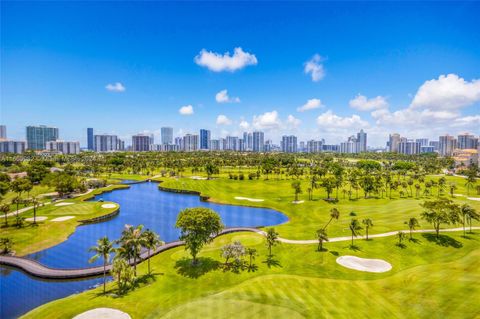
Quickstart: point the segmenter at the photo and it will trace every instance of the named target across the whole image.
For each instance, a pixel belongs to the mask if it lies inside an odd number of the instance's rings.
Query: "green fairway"
[[[472,297],[480,294],[478,283],[480,279],[480,234],[477,232],[464,239],[459,233],[450,233],[442,238],[443,246],[436,243],[429,234],[415,236],[417,242],[406,241],[406,248],[397,247],[395,237],[356,242],[357,249],[351,250],[347,241],[327,244],[328,251],[316,252],[316,245],[292,245],[282,244],[274,248],[274,261],[268,266],[266,262],[267,251],[263,237],[257,234],[232,234],[219,237],[201,253],[201,264],[195,268],[191,266],[187,253],[180,247],[166,252],[151,259],[155,274],[154,279],[144,279],[138,288],[121,297],[116,296],[116,284],[108,283],[106,296],[102,295],[100,288],[46,304],[28,313],[24,318],[69,318],[86,310],[98,307],[108,307],[117,308],[128,313],[134,318],[225,318],[226,314],[241,318],[250,318],[262,316],[284,318],[387,318],[474,318],[480,314],[476,302]],[[220,246],[238,239],[246,246],[257,248],[259,255],[256,260],[257,271],[236,273],[221,270]],[[352,255],[368,258],[383,258],[394,266],[390,272],[377,274],[361,272],[344,268],[335,262],[337,256]],[[139,267],[140,274],[146,274],[146,263]]]

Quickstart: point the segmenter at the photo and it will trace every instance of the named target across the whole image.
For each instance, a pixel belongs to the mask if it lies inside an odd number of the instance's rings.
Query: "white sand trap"
[[[237,196],[238,197],[234,197],[235,199],[240,200],[244,200],[252,202],[262,202],[265,200],[263,199],[258,199],[245,197],[241,197]]]
[[[101,205],[102,208],[114,208],[117,206],[114,204],[107,204],[109,203]]]
[[[195,176],[191,176],[190,178],[194,180],[207,180],[207,177]]]
[[[475,201],[480,201],[480,198],[472,197],[467,197],[467,199]]]
[[[75,216],[64,216],[56,218],[55,218],[50,221],[54,222],[59,222],[69,220],[75,218]]]
[[[465,197],[465,195],[461,194],[454,194],[454,196],[458,196]]]
[[[37,223],[39,221],[44,221],[48,219],[48,217],[44,216],[37,216],[36,219]],[[34,218],[32,217],[30,218],[26,218],[25,221],[32,222],[34,221]]]
[[[383,260],[379,259],[367,259],[354,256],[341,256],[336,259],[337,263],[347,268],[367,272],[371,272],[378,273],[390,271],[392,268],[391,264]]]
[[[131,319],[130,315],[126,313],[116,309],[110,308],[97,308],[82,313],[72,318],[75,319]]]
[[[301,200],[297,201],[292,201],[293,204],[300,204],[304,203],[304,200]]]
[[[75,203],[67,202],[62,202],[54,205],[54,206],[58,207],[63,206],[67,206],[72,205]]]

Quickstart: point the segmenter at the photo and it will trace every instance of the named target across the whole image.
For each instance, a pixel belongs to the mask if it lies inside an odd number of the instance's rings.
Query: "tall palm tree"
[[[158,234],[148,229],[142,234],[142,244],[148,251],[148,272],[150,275],[151,271],[150,264],[151,250],[155,250],[158,246],[160,246],[164,244],[160,239]]]
[[[356,237],[360,234],[360,230],[364,229],[360,226],[360,225],[359,221],[356,219],[352,219],[350,224],[349,226],[351,233],[351,246],[355,245],[354,244],[354,236]]]
[[[2,204],[1,206],[0,204],[0,211],[4,214],[5,222],[5,226],[8,226],[8,218],[7,216],[10,209],[10,205],[6,204]]]
[[[365,226],[366,234],[366,240],[368,241],[369,237],[368,239],[368,232],[370,227],[373,227],[373,223],[371,219],[369,218],[365,218],[367,219],[363,219],[362,222]]]
[[[330,219],[326,225],[323,227],[324,231],[333,219],[339,220],[340,213],[338,209],[334,207],[330,211]]]
[[[34,216],[33,224],[36,225],[36,214],[37,208],[40,204],[40,203],[39,199],[35,196],[32,196],[31,200],[30,201],[33,206],[33,210]]]
[[[276,232],[274,228],[268,228],[266,234],[266,238],[267,246],[269,250],[269,257],[273,256],[272,255],[271,248],[279,242],[277,242],[278,236],[279,234]]]
[[[319,241],[317,250],[319,251],[323,251],[323,241],[329,241],[329,239],[326,231],[323,227],[322,229],[318,229],[316,233],[317,235],[318,243]]]
[[[461,213],[463,217],[463,222],[464,236],[466,236],[466,225],[467,219],[468,219],[470,226],[470,234],[471,232],[471,220],[473,219],[478,220],[480,219],[480,215],[478,214],[474,208],[467,204],[463,204],[460,209]]]
[[[89,259],[89,263],[93,262],[99,258],[103,258],[103,291],[105,294],[106,286],[106,266],[107,264],[110,260],[110,254],[114,252],[113,243],[106,237],[107,236],[103,237],[97,241],[97,245],[90,248],[89,251],[97,253],[94,256]]]
[[[407,224],[409,228],[410,236],[410,240],[412,240],[413,239],[412,232],[417,227],[419,227],[419,224],[417,219],[413,217],[412,217],[407,221],[404,223]]]
[[[122,231],[122,235],[118,243],[124,248],[124,252],[126,259],[133,259],[133,265],[135,277],[137,275],[136,270],[137,259],[140,255],[143,241],[142,235],[143,225],[138,225],[136,228],[131,225],[125,225],[125,229]]]
[[[398,244],[398,246],[402,246],[402,242],[405,238],[406,237],[404,232],[400,231],[397,233],[397,237],[399,241]]]

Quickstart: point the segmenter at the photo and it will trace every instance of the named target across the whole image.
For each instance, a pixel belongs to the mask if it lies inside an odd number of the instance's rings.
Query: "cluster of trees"
[[[111,258],[111,254],[115,255],[112,266],[112,276],[117,282],[119,292],[123,292],[134,286],[137,276],[137,263],[140,261],[142,250],[147,250],[148,268],[148,274],[151,274],[150,260],[151,252],[163,244],[159,237],[155,232],[148,229],[144,230],[143,224],[138,226],[126,225],[119,240],[112,241],[107,237],[103,237],[98,240],[96,246],[91,247],[90,251],[96,253],[88,262],[94,262],[99,258],[103,258],[103,288],[104,294],[106,287],[106,268]]]

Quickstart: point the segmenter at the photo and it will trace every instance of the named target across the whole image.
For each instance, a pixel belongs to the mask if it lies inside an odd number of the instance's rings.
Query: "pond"
[[[179,231],[174,227],[177,215],[182,209],[201,206],[210,208],[219,213],[226,227],[241,226],[268,226],[277,225],[285,222],[289,219],[280,212],[270,209],[231,205],[224,205],[200,201],[199,196],[166,192],[158,190],[158,184],[153,182],[130,184],[128,189],[117,190],[96,196],[93,200],[99,200],[112,201],[120,204],[120,213],[112,219],[98,223],[79,226],[74,233],[64,242],[57,246],[26,256],[50,267],[61,268],[72,268],[89,267],[102,264],[101,260],[89,265],[88,260],[93,254],[87,251],[100,237],[107,236],[112,240],[119,238],[121,232],[126,224],[133,225],[141,224],[158,233],[163,241],[168,242],[178,239]],[[83,291],[101,283],[101,278],[73,281],[58,282],[44,281],[33,278],[19,271],[0,266],[0,318],[14,318],[44,303],[76,293]]]

